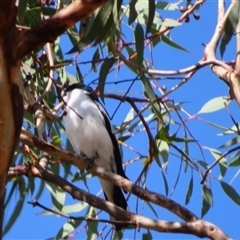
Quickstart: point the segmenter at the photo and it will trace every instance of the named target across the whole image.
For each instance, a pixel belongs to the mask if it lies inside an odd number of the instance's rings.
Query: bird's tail
[[[128,208],[128,206],[126,200],[122,191],[121,188],[120,188],[109,182],[102,179],[99,179],[103,188],[104,193],[105,197],[106,200],[111,202],[125,210],[129,209]],[[116,232],[125,226],[121,224],[115,224]],[[111,217],[112,220],[115,220],[115,218]]]

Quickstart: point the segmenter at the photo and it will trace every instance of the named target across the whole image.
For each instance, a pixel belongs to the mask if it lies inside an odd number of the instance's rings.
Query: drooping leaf
[[[220,52],[222,58],[226,49],[227,44],[229,43],[232,37],[233,36],[237,26],[237,24],[239,20],[239,2],[237,1],[233,4],[235,4],[232,8],[227,18],[226,22],[224,26],[224,32],[223,36],[221,40],[220,47]]]
[[[206,184],[206,182],[203,186],[202,191],[202,206],[201,217],[203,217],[209,210],[212,205],[212,192],[210,188]]]
[[[98,48],[97,48],[94,54],[93,53],[92,62],[92,67],[95,73],[96,71],[97,73],[97,66],[96,68],[97,64],[96,65],[97,62],[100,58],[100,52]]]
[[[240,196],[234,188],[225,182],[221,181],[220,182],[220,183],[224,191],[236,204],[240,205]]]
[[[137,17],[138,15],[137,10],[136,12],[135,6],[138,0],[130,0],[129,3],[129,7],[130,11],[129,15],[128,22],[129,25],[133,23]]]
[[[183,161],[180,161],[180,164],[178,172],[175,183],[174,184],[174,185],[170,194],[170,196],[172,196],[175,190],[179,180],[181,172],[182,166]]]
[[[105,82],[108,75],[109,71],[116,61],[116,59],[113,58],[105,60],[101,66],[100,72],[99,74],[99,78],[98,85],[99,95],[102,101],[104,102],[104,92]]]
[[[57,211],[61,211],[63,207],[65,201],[66,193],[65,191],[64,191],[59,187],[51,183],[47,182],[45,184],[49,191],[50,191],[51,195],[51,197],[54,209],[59,210]]]
[[[192,195],[193,189],[193,177],[191,177],[188,187],[188,188],[185,200],[185,205],[187,205],[190,201]]]
[[[137,54],[137,60],[138,66],[142,66],[144,51],[144,34],[143,29],[141,25],[141,24],[138,23],[136,26],[135,31],[136,50]]]
[[[159,151],[160,154],[163,160],[163,167],[165,168],[168,162],[169,148],[168,143],[163,140],[162,141],[157,140],[157,144]]]
[[[76,66],[76,76],[77,80],[79,83],[83,83],[83,77],[80,69],[77,63]]]
[[[165,190],[165,195],[168,196],[169,190],[168,183],[165,175],[163,171],[161,171],[163,179]]]
[[[97,229],[98,225],[98,222],[93,222],[92,221],[88,222],[88,224],[87,236],[86,240],[94,240],[96,237],[98,233]],[[94,207],[90,206],[88,211],[87,216],[94,218],[97,218],[96,211]]]
[[[144,201],[146,204],[150,209],[156,217],[157,219],[158,217],[158,215],[156,211],[153,206],[152,206],[150,202],[146,201]]]
[[[148,3],[149,3],[148,6],[148,17],[146,29],[146,35],[150,32],[153,22],[155,15],[155,0],[149,0]]]

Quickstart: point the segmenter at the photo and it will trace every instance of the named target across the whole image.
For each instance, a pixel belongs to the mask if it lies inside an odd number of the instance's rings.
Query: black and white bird
[[[95,162],[108,171],[111,171],[120,175],[125,178],[127,178],[122,167],[122,159],[117,140],[113,132],[108,113],[106,111],[99,101],[98,97],[91,87],[78,83],[67,86],[66,95],[63,99],[66,104],[66,114],[63,119],[64,119],[67,136],[76,152],[84,157],[90,158],[95,157]],[[121,189],[112,183],[99,178],[99,180],[102,186],[105,197],[105,199],[126,210],[127,210],[127,202]],[[116,226],[116,230],[120,230],[121,226]]]

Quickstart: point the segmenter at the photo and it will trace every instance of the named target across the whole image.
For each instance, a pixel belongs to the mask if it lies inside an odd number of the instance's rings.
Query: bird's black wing
[[[117,174],[118,174],[127,179],[128,179],[125,174],[122,165],[122,159],[118,143],[116,138],[112,131],[111,124],[109,118],[109,117],[106,111],[99,101],[96,104],[104,119],[106,128],[111,139],[113,146],[114,152],[114,156],[116,164],[117,170]]]

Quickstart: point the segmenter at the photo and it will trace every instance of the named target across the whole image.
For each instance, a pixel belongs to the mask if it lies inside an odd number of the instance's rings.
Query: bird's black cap
[[[97,95],[93,89],[91,87],[81,83],[75,83],[70,85],[66,88],[66,92],[69,92],[75,89],[81,89],[87,91],[90,97],[94,100],[99,102],[98,96]]]

